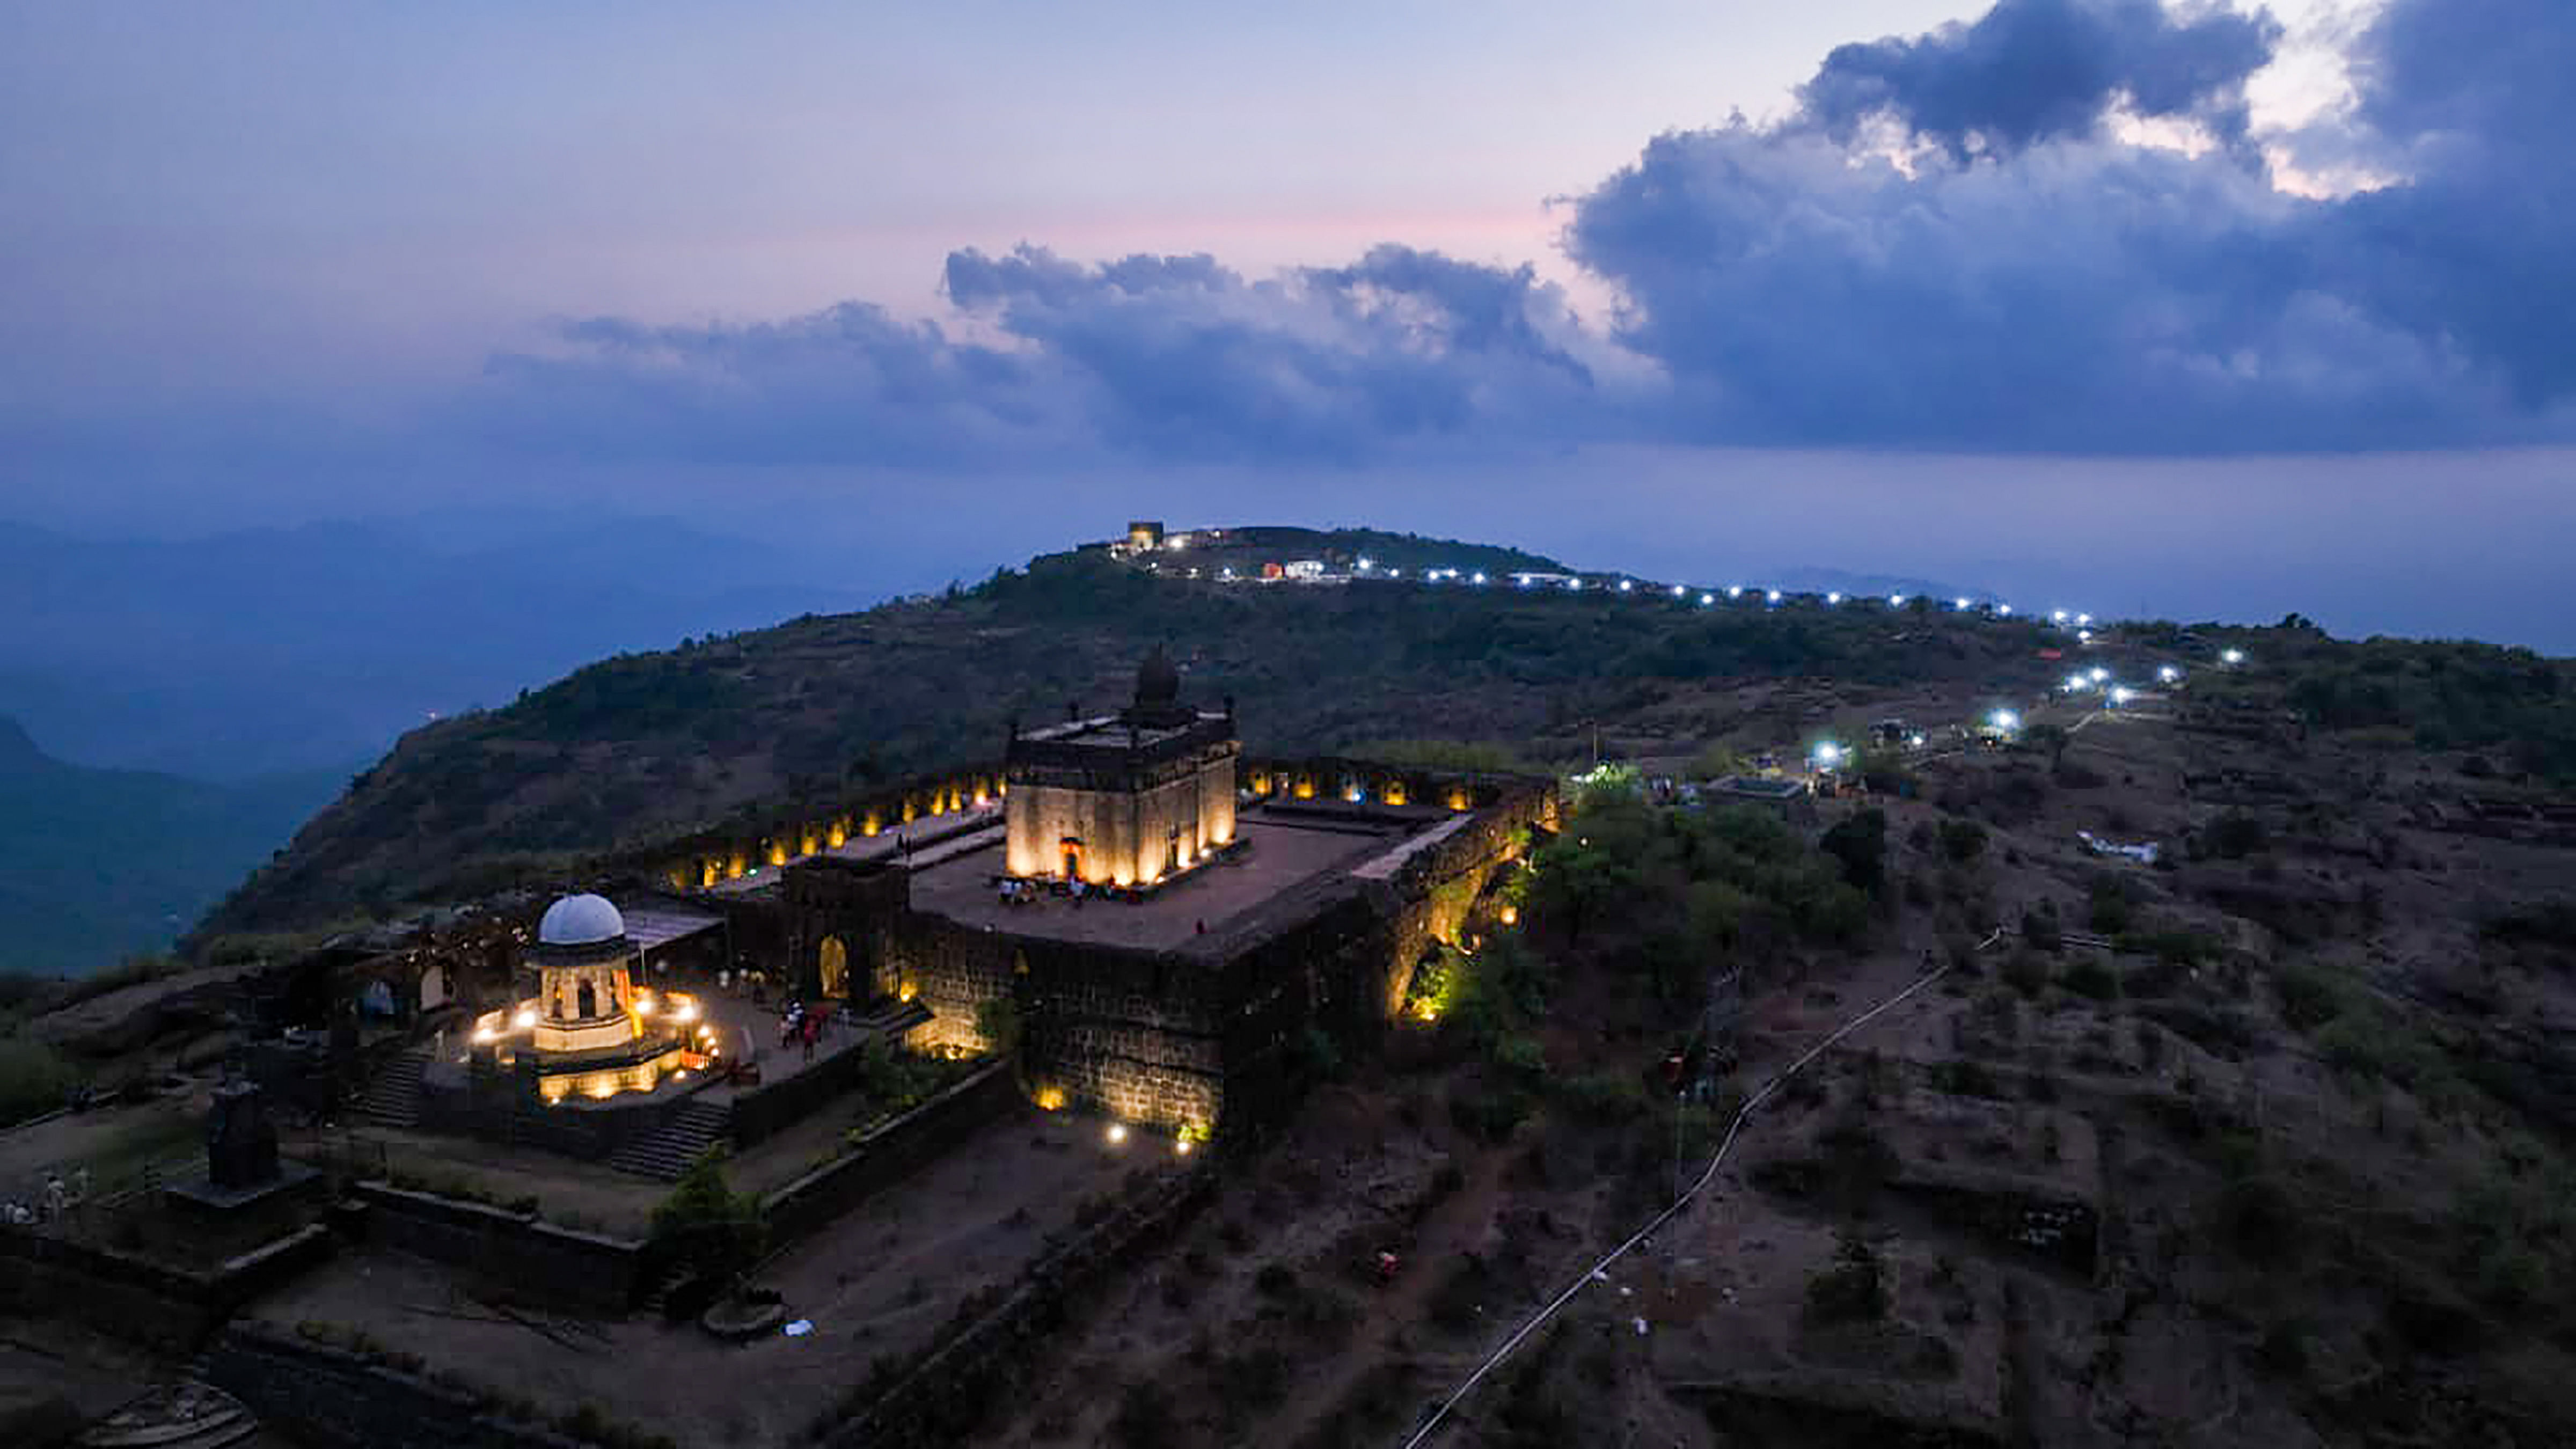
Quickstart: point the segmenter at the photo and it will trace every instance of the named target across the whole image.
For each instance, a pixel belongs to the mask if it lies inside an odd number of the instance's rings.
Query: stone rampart
[[[994,1307],[944,1338],[875,1401],[836,1427],[823,1442],[832,1449],[902,1449],[969,1442],[973,1431],[1040,1362],[1035,1348],[1070,1319],[1108,1274],[1132,1270],[1139,1255],[1158,1242],[1167,1242],[1215,1193],[1215,1175],[1208,1165],[1185,1170],[1167,1185],[1140,1195],[1099,1225],[1028,1268]]]
[[[867,1134],[850,1152],[793,1180],[765,1197],[764,1204],[772,1247],[795,1241],[843,1216],[874,1193],[932,1161],[978,1127],[1012,1108],[1019,1099],[1016,1062],[1006,1058],[988,1065],[909,1112]]]
[[[579,1442],[539,1425],[505,1419],[492,1413],[481,1400],[366,1355],[289,1336],[260,1325],[236,1324],[225,1331],[206,1352],[201,1367],[208,1381],[238,1399],[263,1422],[288,1431],[296,1442],[331,1449],[580,1449]]]
[[[369,1182],[356,1185],[355,1191],[369,1206],[364,1233],[377,1246],[453,1267],[540,1301],[604,1313],[624,1313],[634,1306],[650,1282],[650,1257],[646,1243],[549,1225],[527,1213]]]
[[[327,1229],[313,1224],[207,1270],[192,1270],[24,1229],[0,1227],[0,1303],[12,1320],[64,1316],[112,1337],[166,1349],[188,1350],[239,1306],[328,1257],[335,1246]]]

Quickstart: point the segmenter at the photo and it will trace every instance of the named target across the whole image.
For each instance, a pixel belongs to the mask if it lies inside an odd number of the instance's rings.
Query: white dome
[[[597,894],[579,894],[558,899],[543,915],[538,930],[538,943],[550,946],[579,946],[614,940],[624,935],[625,928],[621,914],[609,900]]]

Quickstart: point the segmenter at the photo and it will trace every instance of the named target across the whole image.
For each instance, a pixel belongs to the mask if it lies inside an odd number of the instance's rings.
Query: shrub
[[[2048,964],[2037,953],[2025,947],[2008,956],[2001,970],[2002,980],[2026,998],[2036,998],[2046,985],[2049,978]]]
[[[1847,1232],[1839,1236],[1832,1264],[1810,1277],[1805,1290],[1804,1319],[1813,1325],[1876,1320],[1884,1316],[1887,1308],[1883,1268],[1878,1256],[1863,1237]]]
[[[29,1038],[15,1037],[0,1040],[0,1128],[43,1114],[62,1105],[78,1082],[78,1075],[69,1061],[45,1044]]]
[[[2259,819],[2240,810],[2232,810],[2210,824],[2206,833],[2208,850],[2223,858],[2233,860],[2263,852],[2269,848],[2268,833]]]
[[[2061,977],[2061,984],[2070,992],[2098,1001],[2110,1000],[2118,992],[2118,980],[2112,968],[2097,958],[2086,954],[2069,963]]]
[[[2063,948],[2063,940],[2059,921],[2053,910],[2034,908],[2024,912],[2019,932],[2026,946],[2040,951],[2055,952]]]
[[[1985,852],[1989,837],[1985,827],[1974,820],[1953,818],[1942,821],[1939,833],[1941,849],[1950,860],[1964,864],[1975,861]]]

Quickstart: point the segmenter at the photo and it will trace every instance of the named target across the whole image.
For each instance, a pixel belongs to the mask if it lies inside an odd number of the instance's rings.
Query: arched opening
[[[580,981],[577,994],[579,1019],[588,1020],[598,1016],[596,989],[591,980],[586,977]]]
[[[818,956],[821,995],[828,998],[846,996],[848,989],[848,951],[843,941],[836,935],[828,935],[821,940]]]
[[[1062,878],[1069,882],[1079,876],[1082,842],[1079,837],[1067,835],[1060,839]]]

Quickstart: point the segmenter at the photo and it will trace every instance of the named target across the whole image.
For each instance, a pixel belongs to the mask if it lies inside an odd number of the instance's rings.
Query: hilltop
[[[1638,750],[1725,731],[1732,706],[1710,694],[1712,682],[1828,674],[1857,682],[2042,678],[2041,632],[2029,623],[1930,613],[1706,607],[1691,599],[1375,582],[1319,586],[1214,582],[1215,558],[1373,560],[1404,569],[1563,570],[1553,560],[1513,550],[1374,532],[1238,529],[1195,581],[1181,552],[1155,573],[1089,549],[1042,556],[967,588],[604,660],[504,706],[414,729],[209,918],[200,934],[293,930],[468,895],[605,850],[648,844],[750,812],[823,803],[871,784],[997,754],[1012,717],[1033,723],[1124,699],[1138,658],[1157,642],[1173,651],[1197,700],[1236,699],[1249,750],[1304,752],[1404,740],[1505,740],[1530,759],[1573,758],[1591,748],[1594,724],[1620,715]]]

